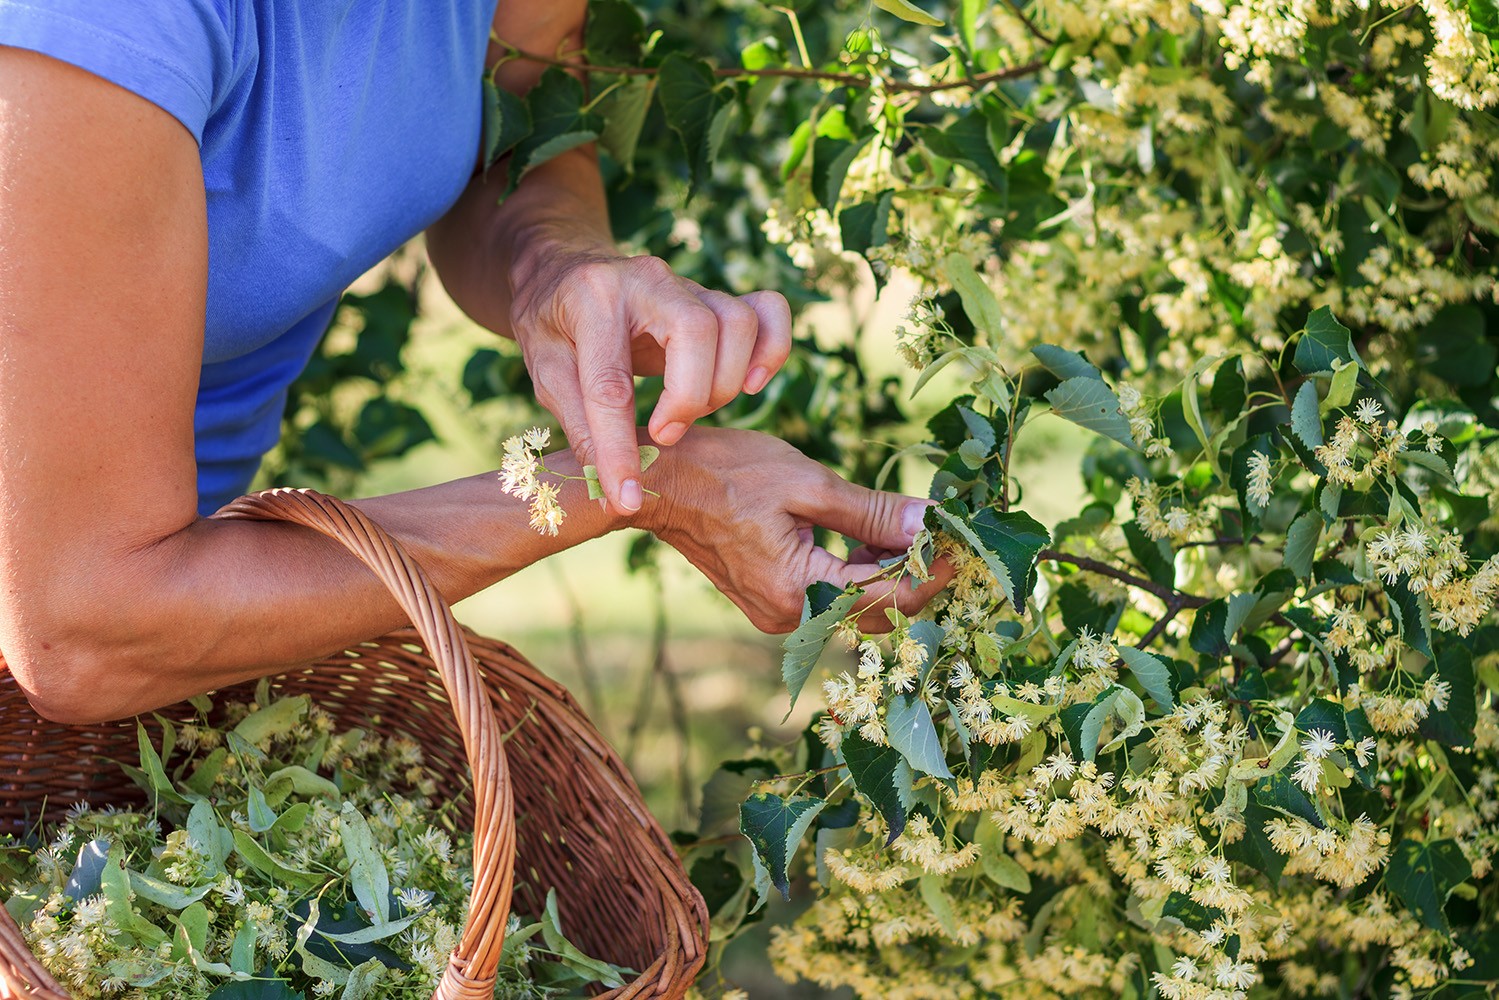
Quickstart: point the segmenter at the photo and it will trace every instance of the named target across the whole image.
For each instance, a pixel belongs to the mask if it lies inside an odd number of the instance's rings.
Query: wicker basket
[[[274,679],[273,688],[289,694],[306,693],[347,726],[377,718],[383,735],[404,735],[421,743],[439,784],[438,795],[458,801],[460,821],[473,826],[475,877],[469,918],[434,1000],[489,1000],[512,899],[523,913],[539,914],[548,888],[555,886],[568,935],[588,952],[642,972],[634,982],[602,995],[613,998],[682,997],[704,961],[708,928],[706,908],[624,766],[562,687],[545,678],[510,648],[462,629],[422,572],[377,525],[348,504],[310,491],[275,490],[237,500],[215,517],[291,521],[339,540],[371,567],[396,596],[415,625]],[[129,761],[136,750],[133,722],[74,727],[39,720],[0,661],[0,832],[23,830],[38,819],[55,820],[75,800],[126,805],[145,801],[143,794],[114,767],[97,765],[100,757]],[[16,925],[0,907],[0,1000],[68,1000],[68,994],[30,954]],[[165,717],[191,718],[190,706],[163,710]]]

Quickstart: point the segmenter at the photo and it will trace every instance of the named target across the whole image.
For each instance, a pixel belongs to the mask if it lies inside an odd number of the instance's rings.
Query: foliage
[[[726,850],[720,809],[687,852],[725,938],[752,914],[754,886],[791,889],[803,840],[823,896],[772,948],[780,971],[869,996],[1403,996],[1484,997],[1499,979],[1494,820],[1499,814],[1495,479],[1499,122],[1499,23],[1492,3],[1427,0],[1409,6],[1325,0],[1007,0],[1003,3],[755,4],[595,0],[584,52],[511,54],[558,65],[524,102],[494,94],[489,149],[529,166],[582,140],[603,146],[616,232],[707,285],[788,289],[795,304],[900,276],[920,289],[898,334],[920,396],[908,404],[897,380],[868,381],[855,348],[806,340],[762,397],[737,401],[717,419],[773,431],[863,482],[896,463],[868,441],[933,462],[928,529],[879,587],[902,586],[941,556],[958,569],[949,594],[883,639],[859,633],[852,615],[873,596],[812,590],[784,669],[793,698],[814,674],[816,655],[839,635],[858,647],[858,665],[824,681],[828,711],[797,751],[767,752],[714,778],[747,798],[743,846]],[[1096,434],[1080,471],[1092,501],[1076,518],[1045,527],[1026,517],[1011,458],[1032,422],[1062,417]],[[496,351],[469,364],[476,399],[519,381],[513,360]]]
[[[785,675],[794,698],[832,637],[858,646],[858,664],[823,683],[828,710],[791,762],[786,752],[751,783],[741,823],[754,849],[741,886],[789,888],[803,840],[824,895],[772,947],[780,971],[871,996],[1105,995],[1192,997],[1299,994],[1484,996],[1494,983],[1496,752],[1493,473],[1495,363],[1496,77],[1487,8],[1332,4],[1033,2],[923,9],[895,1],[846,12],[826,5],[653,8],[662,32],[614,0],[597,3],[586,52],[531,56],[587,71],[596,104],[630,102],[624,125],[598,137],[616,161],[617,206],[641,242],[704,281],[779,285],[786,265],[758,241],[768,236],[822,293],[903,271],[921,287],[900,332],[901,352],[934,400],[838,414],[840,441],[882,439],[933,462],[932,513],[910,556],[862,595],[809,591],[806,624],[788,642]],[[1093,503],[1050,531],[1024,514],[1009,462],[1028,425],[1051,416],[1096,432],[1081,471]],[[942,557],[957,567],[956,583],[931,611],[881,639],[858,631],[856,611]],[[746,895],[724,889],[722,827],[704,829],[688,860],[712,872],[725,934]],[[871,452],[822,454],[867,480]],[[855,374],[846,396],[872,397]]]
[[[152,798],[149,812],[76,804],[62,825],[29,844],[0,841],[0,874],[8,908],[43,965],[77,997],[192,998],[215,1000],[290,1000],[310,996],[430,998],[464,925],[472,880],[470,843],[445,831],[445,817],[430,804],[435,788],[415,742],[356,729],[335,732],[335,720],[306,696],[273,698],[263,682],[254,704],[226,704],[211,725],[212,701],[199,699],[200,718],[181,726],[159,717],[160,746],[138,722],[140,762],[125,769]],[[583,995],[589,983],[621,986],[630,973],[585,955],[563,937],[554,895],[549,893],[545,914],[531,925],[511,915],[495,996],[512,1000]]]

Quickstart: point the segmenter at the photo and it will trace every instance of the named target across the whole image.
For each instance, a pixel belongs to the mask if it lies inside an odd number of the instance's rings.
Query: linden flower
[[[1312,759],[1319,761],[1330,754],[1336,746],[1336,741],[1333,734],[1329,730],[1317,728],[1310,731],[1302,740],[1300,744],[1302,752]]]
[[[1309,795],[1315,794],[1320,785],[1322,774],[1322,766],[1320,758],[1306,756],[1297,765],[1292,774],[1292,780]]]
[[[1366,397],[1357,404],[1355,411],[1356,418],[1361,422],[1368,425],[1374,425],[1384,413],[1383,407],[1375,399]]]
[[[1269,455],[1256,451],[1249,456],[1248,463],[1249,478],[1246,495],[1253,506],[1263,509],[1268,505],[1271,496],[1273,479]]]

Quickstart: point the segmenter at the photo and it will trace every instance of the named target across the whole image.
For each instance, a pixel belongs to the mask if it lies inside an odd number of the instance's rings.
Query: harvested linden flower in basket
[[[273,699],[263,681],[254,704],[226,704],[222,729],[207,724],[212,702],[198,698],[199,724],[176,726],[161,717],[161,746],[139,726],[140,766],[120,764],[151,796],[150,810],[95,809],[80,802],[59,828],[34,831],[24,842],[0,837],[0,896],[44,966],[78,998],[118,997],[130,1000],[305,1000],[311,997],[429,999],[463,928],[472,880],[469,846],[446,811],[428,801],[435,788],[416,743],[359,729],[335,733],[335,719],[304,696]],[[620,987],[635,974],[584,954],[563,936],[552,893],[543,916],[528,926],[511,916],[494,996],[508,1000],[584,996],[591,984]]]

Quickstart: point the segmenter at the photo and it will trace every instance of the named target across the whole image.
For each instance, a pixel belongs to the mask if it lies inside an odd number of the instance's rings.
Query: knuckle
[[[615,268],[605,261],[593,260],[578,265],[571,273],[566,292],[570,298],[610,298],[617,295],[620,285],[620,278]]]
[[[676,339],[702,343],[716,340],[720,326],[718,316],[705,305],[699,302],[684,307],[676,318],[676,328],[672,334]]]
[[[759,332],[759,318],[755,310],[741,300],[733,299],[725,307],[721,325],[724,332],[729,335],[741,339],[754,340]]]
[[[622,366],[614,365],[604,365],[589,373],[584,382],[583,391],[586,397],[595,403],[614,409],[624,409],[632,406],[634,394],[634,384],[632,374]]]
[[[647,255],[631,258],[631,265],[637,277],[649,281],[661,281],[675,278],[675,273],[667,262],[659,257]]]

